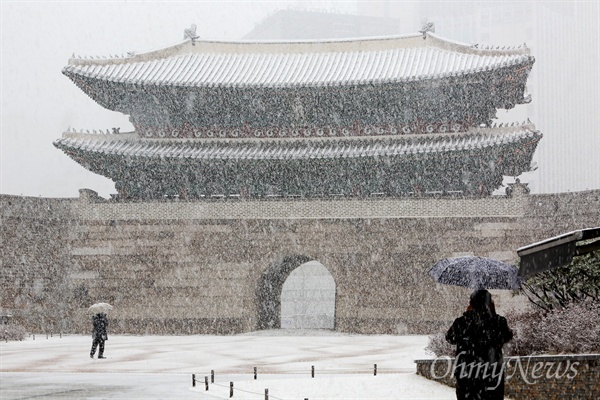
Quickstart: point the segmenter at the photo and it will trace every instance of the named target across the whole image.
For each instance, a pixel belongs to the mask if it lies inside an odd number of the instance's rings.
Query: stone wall
[[[70,241],[72,240],[73,229],[78,223],[73,207],[77,200],[71,199],[29,198],[27,197],[0,195],[1,215],[0,231],[1,235],[0,302],[1,313],[13,316],[15,321],[23,323],[28,329],[62,331],[68,330],[69,313],[71,307],[67,300],[71,285],[68,278],[71,265]]]
[[[600,190],[564,193],[529,196],[529,199],[523,221],[522,230],[536,241],[584,227],[595,227],[600,226]]]
[[[516,357],[506,358],[505,378],[505,396],[521,400],[535,400],[539,399],[556,400],[568,399],[573,400],[581,400],[596,399],[600,397],[600,355],[596,354],[588,355],[567,355]],[[453,376],[453,369],[454,359],[442,358],[434,360],[416,360],[417,368],[417,374],[455,388],[455,380]]]
[[[278,326],[280,288],[292,269],[312,259],[321,262],[333,276],[336,286],[335,330],[362,333],[430,333],[448,325],[465,307],[468,296],[466,289],[435,284],[427,274],[428,267],[441,258],[471,253],[515,262],[517,247],[566,231],[600,225],[600,191],[532,196],[517,184],[511,196],[495,196],[491,198],[435,198],[316,200],[277,199],[256,201],[239,200],[135,202],[122,203],[98,198],[92,191],[82,190],[79,199],[48,199],[2,196],[2,307],[31,331],[88,332],[89,324],[86,308],[93,302],[108,301],[116,307],[111,313],[112,333],[233,333]]]

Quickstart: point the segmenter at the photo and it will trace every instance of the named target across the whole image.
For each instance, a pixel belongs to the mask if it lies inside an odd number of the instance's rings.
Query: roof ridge
[[[529,47],[512,47],[480,48],[478,44],[473,45],[452,40],[429,32],[419,33],[399,35],[377,36],[312,40],[270,40],[266,41],[244,40],[190,39],[157,49],[139,53],[131,51],[124,55],[112,55],[108,57],[92,56],[73,56],[68,60],[69,65],[100,65],[150,61],[180,55],[192,53],[243,54],[253,54],[336,53],[377,51],[416,47],[424,47],[431,46],[463,53],[483,55],[497,55],[530,54]]]

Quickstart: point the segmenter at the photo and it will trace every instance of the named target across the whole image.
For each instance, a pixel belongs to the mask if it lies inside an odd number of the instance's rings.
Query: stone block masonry
[[[114,333],[186,334],[191,333],[229,334],[254,330],[261,326],[277,327],[281,286],[293,269],[306,261],[317,260],[331,273],[336,285],[335,330],[360,333],[430,333],[447,326],[463,311],[469,293],[467,289],[438,285],[426,274],[429,267],[439,259],[467,253],[516,261],[516,248],[570,230],[600,225],[600,191],[546,195],[528,195],[522,186],[514,186],[511,196],[494,196],[490,198],[431,198],[315,200],[311,199],[231,200],[136,202],[107,201],[84,189],[78,199],[48,199],[1,195],[2,239],[1,307],[32,332],[89,332],[88,306],[95,301],[107,301],[114,305],[111,329]],[[273,289],[264,294],[265,284]]]

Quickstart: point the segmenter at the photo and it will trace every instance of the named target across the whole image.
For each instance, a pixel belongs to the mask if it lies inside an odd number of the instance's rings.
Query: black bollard
[[[315,370],[314,366],[311,366],[311,377],[314,378],[315,374]]]
[[[209,389],[208,376],[205,376],[205,391],[208,391]]]
[[[195,374],[192,374],[192,387],[196,387],[196,383]]]
[[[233,382],[230,382],[230,398],[233,397]]]
[[[257,378],[257,367],[254,367],[254,380],[258,379]]]
[[[215,373],[214,375],[214,370],[211,370],[211,383],[214,383],[214,377]]]
[[[374,376],[378,375],[377,374],[377,364],[374,364]]]
[[[265,390],[265,400],[269,400],[268,389],[267,387]]]

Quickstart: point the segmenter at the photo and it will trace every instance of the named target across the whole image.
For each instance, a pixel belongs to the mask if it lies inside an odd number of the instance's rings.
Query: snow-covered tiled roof
[[[392,137],[369,140],[288,140],[200,141],[180,141],[143,139],[133,140],[107,140],[97,135],[89,135],[89,140],[78,137],[64,137],[55,141],[54,145],[64,151],[79,151],[99,154],[154,158],[184,158],[204,160],[231,159],[316,159],[391,156],[424,153],[440,153],[464,150],[479,149],[519,142],[525,140],[538,141],[542,135],[530,126],[520,126],[507,128],[476,130],[465,133],[446,136],[428,136]]]
[[[254,87],[258,86],[273,87],[328,86],[355,84],[395,82],[442,78],[529,64],[533,61],[528,49],[488,50],[448,41],[428,33],[424,35],[350,40],[284,43],[280,42],[216,42],[190,41],[165,49],[118,59],[72,59],[62,72],[71,77],[78,76],[107,81],[141,85],[167,85],[197,87]]]

